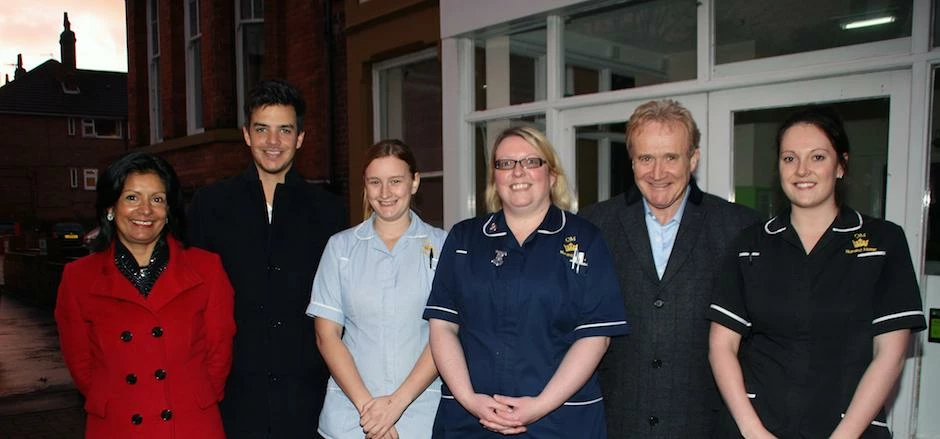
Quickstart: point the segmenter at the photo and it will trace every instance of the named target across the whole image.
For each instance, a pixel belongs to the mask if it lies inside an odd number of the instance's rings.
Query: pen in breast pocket
[[[433,269],[433,247],[429,249],[429,268],[432,269]]]

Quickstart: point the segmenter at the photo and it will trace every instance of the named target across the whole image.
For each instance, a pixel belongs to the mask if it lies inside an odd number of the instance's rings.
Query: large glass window
[[[186,59],[187,75],[187,124],[189,132],[198,132],[203,129],[202,86],[201,51],[200,0],[184,0],[186,4],[185,15],[187,55]]]
[[[875,217],[884,218],[887,177],[889,98],[877,98],[831,104],[843,119],[851,147],[849,161],[849,169],[844,178],[846,190],[844,203],[860,212]],[[768,109],[735,112],[733,134],[734,180],[735,202],[755,208],[766,217],[778,214],[790,205],[780,189],[776,150],[776,132],[781,122],[799,107],[781,107]]]
[[[244,100],[249,90],[260,81],[264,55],[264,0],[236,0],[237,17],[236,34],[237,53],[236,51],[237,70],[239,118],[240,122],[244,123],[244,114],[240,110],[244,105]]]
[[[715,50],[715,64],[721,64],[893,39],[911,36],[912,22],[912,0],[874,0],[860,1],[844,0],[830,1],[806,0],[772,1],[734,0],[716,0],[714,4],[716,45]]]
[[[161,110],[160,75],[160,61],[159,27],[158,0],[149,0],[147,9],[148,19],[148,84],[150,131],[151,143],[162,141],[163,136]]]
[[[652,2],[646,1],[615,5],[568,17],[564,27],[565,67],[566,71],[565,96],[592,93],[694,79],[697,73],[696,52],[697,9],[695,2],[684,0],[662,0]]]
[[[482,110],[496,108],[542,100],[546,98],[546,28],[543,26],[538,28],[519,32],[480,39],[476,40],[475,64],[476,110]]]
[[[475,158],[475,169],[476,215],[482,215],[488,212],[485,197],[485,191],[487,186],[488,172],[491,172],[494,165],[490,160],[490,153],[496,139],[503,130],[513,126],[532,126],[543,132],[545,131],[545,117],[541,114],[514,118],[494,120],[477,123],[474,130]]]
[[[443,180],[441,118],[441,68],[436,49],[409,56],[403,57],[375,67],[375,74],[378,81],[377,122],[378,138],[397,138],[407,143],[415,153],[421,178],[420,189],[414,200],[414,206],[424,221],[439,227],[443,227]]]

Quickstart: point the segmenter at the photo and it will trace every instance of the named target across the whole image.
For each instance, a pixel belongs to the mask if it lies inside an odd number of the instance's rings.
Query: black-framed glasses
[[[532,169],[540,167],[548,161],[539,157],[529,157],[517,160],[511,159],[497,159],[494,161],[495,169],[502,170],[513,170],[518,162],[524,169]]]

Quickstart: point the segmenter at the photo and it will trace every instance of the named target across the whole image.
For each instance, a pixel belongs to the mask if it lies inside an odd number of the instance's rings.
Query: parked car
[[[54,224],[52,237],[64,248],[77,247],[81,247],[83,244],[84,227],[79,223],[75,222],[60,222]]]

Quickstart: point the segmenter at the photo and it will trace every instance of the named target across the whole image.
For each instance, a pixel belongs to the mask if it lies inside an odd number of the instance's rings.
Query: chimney
[[[61,61],[64,67],[68,70],[76,70],[76,40],[75,33],[70,28],[67,12],[65,12],[63,22],[64,30],[60,35]]]
[[[7,83],[8,85],[10,81],[9,78],[9,74],[5,74],[5,86]]]
[[[22,76],[26,74],[26,70],[23,67],[22,54],[18,54],[17,57],[17,61],[16,68],[14,74],[14,80],[21,78]]]

